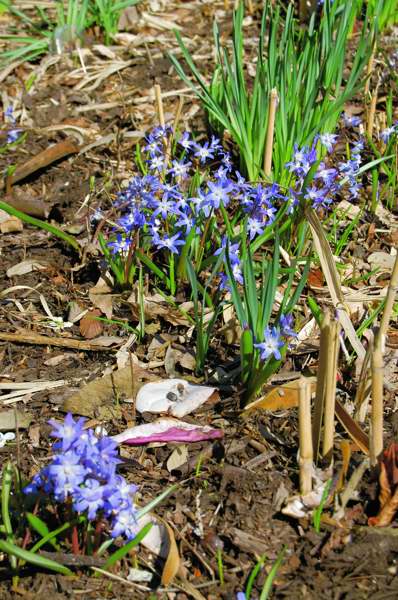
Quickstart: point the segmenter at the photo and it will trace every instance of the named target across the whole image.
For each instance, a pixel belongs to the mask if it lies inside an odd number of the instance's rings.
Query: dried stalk
[[[154,87],[156,106],[159,122],[162,127],[166,126],[165,125],[165,122],[163,106],[161,90],[161,88],[159,84],[155,84]]]
[[[377,460],[383,449],[383,357],[380,343],[376,342],[372,354],[371,366],[372,376],[372,401],[371,424],[370,453],[370,461],[372,466],[377,465]]]
[[[312,438],[311,431],[311,385],[303,376],[299,382],[299,435],[300,443],[299,458],[300,480],[300,493],[304,496],[312,491],[313,456]]]
[[[365,357],[362,364],[358,385],[354,402],[356,409],[356,419],[360,422],[364,422],[366,418],[368,407],[368,401],[370,389],[369,367],[371,356],[371,345],[369,345],[367,349]]]
[[[367,127],[367,132],[370,138],[372,137],[374,125],[376,108],[378,97],[378,90],[379,84],[377,84],[376,88],[372,95],[371,100],[368,116]]]
[[[254,8],[253,1],[251,0],[247,0],[247,5],[249,15],[254,13]]]
[[[184,103],[184,97],[180,94],[177,109],[175,115],[173,126],[173,132],[175,133],[178,127],[181,118],[182,110]]]
[[[327,371],[329,340],[330,312],[326,311],[321,328],[319,358],[318,363],[317,384],[314,405],[314,417],[312,433],[313,441],[313,450],[315,461],[318,461],[322,424],[324,409],[325,386]]]
[[[270,95],[269,107],[268,116],[268,122],[266,142],[264,157],[264,170],[265,176],[270,177],[272,170],[272,162],[273,140],[274,136],[275,120],[276,110],[278,102],[278,94],[276,89],[272,89]]]
[[[378,334],[380,347],[383,348],[384,346],[384,339],[386,335],[393,310],[393,307],[397,291],[398,291],[398,253],[397,253],[387,293],[385,305],[383,313],[381,320]]]
[[[324,458],[331,460],[333,452],[335,425],[335,409],[336,391],[337,369],[338,357],[340,345],[340,325],[337,319],[332,319],[329,326],[328,349],[328,355],[325,385],[324,414],[324,427],[323,446],[322,453]]]
[[[369,58],[368,65],[367,63],[366,81],[364,91],[365,100],[366,99],[369,93],[370,86],[371,74],[373,69],[375,50],[375,45],[373,42],[373,47],[372,52]]]

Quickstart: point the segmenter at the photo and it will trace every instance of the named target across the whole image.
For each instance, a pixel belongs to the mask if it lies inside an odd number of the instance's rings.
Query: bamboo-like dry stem
[[[299,438],[300,442],[299,457],[300,481],[300,492],[302,496],[306,495],[312,491],[313,459],[312,434],[311,431],[311,385],[303,376],[299,381]]]
[[[181,118],[182,110],[184,103],[184,97],[180,94],[178,104],[174,119],[173,126],[173,132],[175,133],[178,127]]]
[[[324,429],[322,455],[329,460],[332,460],[334,442],[335,422],[335,412],[336,390],[338,356],[340,347],[340,324],[337,319],[331,319],[329,328],[328,347],[328,358],[325,382],[324,411]]]
[[[372,354],[371,366],[372,376],[372,401],[371,424],[370,453],[371,466],[377,465],[377,460],[383,450],[383,358],[381,345],[376,342]]]
[[[375,50],[375,44],[373,44],[373,48],[367,65],[366,80],[364,91],[365,100],[369,94],[371,74],[373,69]]]
[[[369,110],[367,124],[367,133],[371,139],[371,137],[372,137],[374,125],[376,108],[378,97],[378,90],[379,84],[377,84],[376,88],[373,93],[371,99],[371,101]]]
[[[365,421],[368,408],[368,400],[370,389],[369,367],[371,358],[371,345],[369,345],[367,349],[365,357],[363,361],[359,378],[358,385],[354,402],[356,409],[356,418],[360,423]]]
[[[161,88],[159,84],[155,84],[154,87],[156,106],[159,122],[159,124],[163,127],[165,126],[165,122],[163,106],[161,90]]]
[[[265,176],[270,177],[272,170],[272,159],[273,143],[275,123],[275,118],[278,101],[278,94],[276,89],[272,89],[270,93],[270,97],[268,115],[268,123],[267,130],[266,143],[264,155],[264,170]]]
[[[253,14],[254,13],[254,9],[253,0],[247,0],[247,6],[249,14]]]
[[[312,434],[313,440],[313,452],[315,461],[317,461],[319,453],[323,415],[324,411],[325,388],[327,365],[329,357],[328,353],[329,343],[330,312],[328,310],[324,316],[323,321],[321,326],[320,345],[318,364],[317,381],[316,392],[314,404],[314,414]]]
[[[393,310],[393,307],[397,291],[398,291],[398,253],[397,253],[387,293],[385,306],[381,320],[378,334],[380,347],[383,348],[384,346],[384,338],[387,332],[389,324]]]

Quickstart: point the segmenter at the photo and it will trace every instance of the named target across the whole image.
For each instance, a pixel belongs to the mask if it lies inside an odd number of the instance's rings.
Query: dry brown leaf
[[[119,404],[120,399],[124,397],[135,397],[141,386],[146,382],[159,380],[160,378],[134,364],[132,370],[130,366],[114,372],[109,375],[96,379],[85,385],[77,392],[67,398],[62,406],[63,411],[77,414],[93,418],[110,419],[122,414]]]
[[[322,288],[324,284],[324,277],[321,269],[317,268],[319,269],[311,269],[308,276],[308,284],[310,288]]]
[[[80,321],[79,325],[79,329],[82,336],[86,339],[91,339],[95,338],[101,334],[103,330],[103,323],[95,317],[100,317],[102,313],[99,309],[94,309],[86,314]]]
[[[173,325],[179,325],[188,327],[193,324],[190,320],[184,313],[190,313],[193,309],[193,302],[184,302],[177,308],[170,306],[164,299],[162,295],[156,293],[151,296],[144,297],[144,311],[146,320],[151,320],[160,317]],[[138,290],[134,289],[128,300],[131,305],[133,319],[140,320],[140,307],[138,295]]]
[[[376,517],[372,517],[368,519],[368,525],[373,526],[380,527],[384,527],[390,525],[398,509],[398,486],[393,495],[382,508],[379,513]]]
[[[257,409],[269,410],[271,411],[280,410],[297,407],[299,402],[299,386],[298,388],[299,379],[296,379],[277,386],[268,391],[265,395],[246,406],[244,411],[249,411]],[[308,378],[311,382],[312,392],[314,392],[316,388],[316,377]]]
[[[89,290],[89,296],[90,300],[94,306],[100,309],[102,313],[104,313],[108,319],[111,319],[113,311],[112,296],[110,293],[112,290],[102,278],[100,278],[94,287]]]
[[[361,428],[356,421],[352,418],[338,399],[336,397],[336,402],[335,407],[336,415],[339,421],[353,441],[355,442],[362,452],[369,456],[369,439],[365,432]]]
[[[23,231],[23,224],[21,220],[15,216],[11,216],[7,214],[7,218],[0,221],[0,232],[4,234],[9,233],[19,232]],[[0,211],[3,212],[5,211]]]
[[[188,447],[184,444],[177,446],[170,455],[167,461],[166,465],[169,472],[179,468],[179,467],[187,462],[188,458]]]
[[[383,508],[391,498],[391,487],[388,478],[386,467],[383,461],[380,466],[380,473],[379,480],[380,488],[379,499],[380,507]]]
[[[163,571],[162,575],[161,580],[162,585],[167,586],[172,582],[178,571],[180,567],[180,559],[178,550],[173,531],[166,521],[161,520],[166,529],[168,534],[169,542],[169,550],[166,562]]]

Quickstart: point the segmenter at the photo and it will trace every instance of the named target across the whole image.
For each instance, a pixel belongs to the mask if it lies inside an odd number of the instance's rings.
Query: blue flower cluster
[[[279,208],[285,205],[291,214],[300,201],[307,200],[315,210],[326,210],[345,184],[349,183],[350,197],[357,197],[360,186],[357,182],[361,160],[362,141],[357,142],[351,150],[350,160],[335,167],[327,166],[338,139],[338,135],[327,133],[318,136],[311,147],[299,148],[295,145],[292,160],[285,165],[291,175],[290,189],[283,190],[277,183],[250,183],[233,167],[232,158],[224,149],[218,139],[213,136],[210,141],[199,143],[186,131],[176,136],[170,126],[156,128],[146,136],[144,148],[145,173],[132,178],[126,189],[118,194],[116,204],[121,213],[108,246],[111,253],[125,261],[135,247],[154,256],[165,251],[170,254],[179,254],[183,245],[206,234],[212,236],[212,243],[208,249],[212,255],[218,255],[229,246],[229,256],[234,276],[239,283],[243,284],[238,244],[219,233],[225,228],[225,215],[235,222],[244,223],[250,242],[261,235],[275,220]],[[226,274],[220,273],[221,287],[226,289]],[[323,147],[326,157],[319,163],[318,153]]]
[[[352,145],[350,159],[337,165],[337,168],[328,166],[327,161],[338,139],[338,135],[330,134],[323,134],[316,138],[311,148],[305,147],[300,149],[295,145],[292,160],[286,166],[295,176],[295,184],[290,191],[292,200],[290,211],[297,205],[302,194],[304,194],[304,198],[309,201],[315,210],[328,209],[338,193],[342,190],[343,186],[348,183],[350,198],[357,198],[361,185],[358,181],[361,163],[361,152],[364,146],[362,137]],[[317,148],[318,140],[327,152],[327,157],[318,164]],[[314,167],[314,172],[310,182],[306,183],[306,177]]]
[[[16,142],[20,135],[22,130],[20,129],[12,128],[14,129],[10,129],[6,132],[7,134],[7,138],[6,143],[9,144]],[[15,125],[16,121],[13,115],[13,109],[10,105],[6,110],[4,114],[4,115],[6,122],[11,123],[9,124]]]
[[[184,132],[176,142],[169,126],[155,128],[146,138],[145,152],[148,171],[145,175],[133,177],[126,189],[118,195],[117,205],[124,213],[117,222],[118,234],[109,244],[112,253],[127,254],[135,233],[140,232],[145,249],[160,250],[165,249],[176,255],[192,229],[200,236],[208,219],[221,217],[219,212],[221,207],[241,207],[247,219],[248,233],[251,240],[273,222],[277,210],[275,203],[286,198],[277,185],[250,185],[237,171],[233,172],[231,155],[222,148],[219,140],[215,138],[201,144],[194,141],[188,132]]]
[[[297,338],[297,334],[293,329],[293,315],[281,315],[279,321],[279,327],[266,327],[263,334],[264,341],[260,343],[255,343],[253,346],[260,350],[260,356],[261,360],[266,361],[272,356],[277,360],[281,360],[282,357],[280,349],[284,347],[288,338]]]
[[[392,126],[385,129],[380,133],[380,137],[384,143],[384,145],[388,143],[391,137],[398,134],[398,122],[397,120]]]
[[[76,512],[85,513],[90,521],[105,517],[110,520],[112,538],[122,535],[129,539],[133,539],[138,532],[136,514],[133,501],[138,487],[130,484],[116,472],[117,465],[121,462],[118,457],[117,444],[108,436],[98,437],[92,429],[84,429],[85,419],[80,417],[76,422],[69,413],[61,424],[51,419],[53,430],[50,435],[58,439],[52,446],[56,453],[51,463],[42,469],[24,489],[25,494],[43,492],[54,497],[57,502],[69,501]]]

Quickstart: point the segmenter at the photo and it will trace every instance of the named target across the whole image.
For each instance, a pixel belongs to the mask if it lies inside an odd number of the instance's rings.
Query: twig
[[[380,343],[376,342],[372,354],[371,364],[372,378],[372,401],[371,424],[370,453],[371,466],[376,466],[379,455],[383,452],[383,357]]]
[[[267,132],[266,143],[264,157],[264,170],[265,176],[270,177],[272,170],[272,159],[273,141],[275,124],[275,120],[276,110],[278,102],[278,94],[275,88],[271,90],[270,95]]]
[[[34,156],[21,166],[17,167],[12,176],[9,176],[6,181],[7,194],[9,193],[12,185],[24,179],[35,172],[65,157],[79,152],[80,148],[78,144],[75,141],[67,139],[47,148],[43,151]],[[4,188],[4,182],[0,182],[0,189]]]
[[[117,348],[106,347],[87,342],[69,338],[59,338],[36,334],[29,331],[22,331],[24,330],[14,333],[6,333],[0,332],[0,340],[7,341],[15,343],[28,344],[46,345],[69,348],[84,351],[115,351]]]
[[[311,492],[312,488],[313,458],[313,453],[311,429],[311,385],[304,377],[299,380],[299,430],[300,444],[299,457],[300,479],[300,492],[303,496]]]

